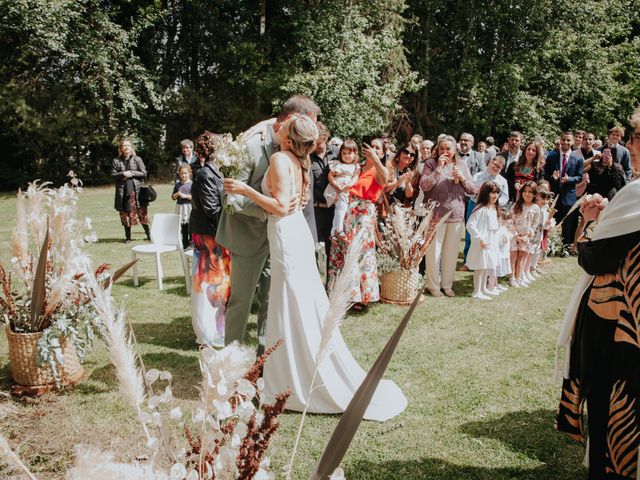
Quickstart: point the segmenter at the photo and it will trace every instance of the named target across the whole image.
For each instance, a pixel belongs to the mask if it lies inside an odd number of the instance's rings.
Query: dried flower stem
[[[16,453],[12,450],[4,436],[0,433],[0,456],[9,464],[25,472],[25,473],[29,478],[31,480],[38,480],[30,471],[21,460]]]

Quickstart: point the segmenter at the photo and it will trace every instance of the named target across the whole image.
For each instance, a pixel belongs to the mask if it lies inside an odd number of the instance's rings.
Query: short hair
[[[185,139],[180,142],[181,147],[184,146],[186,146],[192,148],[194,147],[193,141],[189,139]]]
[[[423,140],[422,144],[427,146],[428,148],[432,149],[434,146],[435,145],[434,142],[428,139],[424,140]]]
[[[565,136],[571,136],[573,139],[573,133],[569,131],[566,131],[562,132],[560,139],[561,138]]]
[[[205,131],[196,138],[195,146],[194,150],[197,158],[204,162],[208,162],[214,159],[215,149],[215,145],[216,139],[219,135],[213,133],[209,131]]]
[[[491,136],[487,136],[485,140],[488,145],[493,146],[495,142],[495,139]]]
[[[412,140],[417,139],[417,143],[421,143],[424,139],[421,134],[413,134],[411,137],[410,141],[414,141]]]
[[[472,134],[465,132],[463,132],[460,136],[460,140],[464,139],[462,138],[464,137],[468,137],[472,143],[472,145],[475,141],[474,137]]]
[[[316,125],[318,129],[318,136],[321,137],[325,137],[329,138],[330,137],[330,133],[328,129],[323,123],[318,121]]]
[[[621,137],[623,137],[625,133],[625,128],[621,126],[617,125],[609,129],[609,134],[614,133],[612,132],[617,132],[619,133]]]
[[[574,130],[573,134],[575,138],[575,136],[579,135],[583,136],[586,135],[586,131],[577,129],[578,130]]]
[[[518,137],[522,142],[523,138],[523,134],[521,132],[517,131],[512,131],[509,136],[509,138]]]
[[[293,95],[282,104],[280,111],[277,117],[277,121],[284,121],[288,116],[296,113],[299,114],[309,116],[313,115],[317,117],[321,115],[321,111],[317,104],[310,97],[303,95]]]

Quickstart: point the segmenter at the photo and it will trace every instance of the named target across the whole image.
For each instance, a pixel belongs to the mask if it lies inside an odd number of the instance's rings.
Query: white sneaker
[[[502,285],[498,284],[495,288],[501,292],[505,292],[508,291],[508,288]]]
[[[531,284],[533,282],[537,279],[529,272],[525,272],[524,274],[527,279]]]
[[[531,277],[532,277],[537,280],[540,276],[539,272],[535,269],[532,269],[529,273]]]
[[[519,288],[522,286],[518,280],[513,277],[512,277],[509,282],[509,285],[512,287]]]
[[[528,280],[524,274],[518,279],[521,287],[527,287],[530,285],[530,281]]]
[[[492,288],[494,289],[489,289],[483,290],[483,292],[482,293],[486,295],[496,296],[501,294],[501,291],[497,289],[497,287]]]
[[[472,298],[479,300],[491,300],[491,297],[488,296],[483,294],[481,291],[480,293],[474,294],[473,293]]]

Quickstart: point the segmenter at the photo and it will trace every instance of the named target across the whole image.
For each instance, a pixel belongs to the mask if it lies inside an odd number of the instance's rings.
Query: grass
[[[470,273],[457,273],[454,287],[459,295],[451,300],[427,297],[414,314],[385,377],[397,381],[410,401],[405,413],[385,423],[363,422],[343,463],[347,479],[583,479],[583,449],[552,429],[560,388],[550,383],[555,342],[564,310],[580,270],[574,259],[555,259],[547,274],[528,289],[512,289],[492,302],[477,302],[468,297],[472,289]],[[85,365],[85,379],[75,388],[33,399],[14,399],[19,413],[0,421],[0,429],[40,479],[60,478],[73,459],[73,446],[82,442],[113,451],[119,459],[130,461],[146,451],[134,414],[119,397],[115,375],[101,341]],[[177,256],[163,258],[166,280],[164,292],[156,289],[153,263],[147,260],[140,267],[141,285],[136,288],[127,276],[114,287],[114,297],[125,306],[132,321],[146,366],[172,371],[177,401],[188,411],[195,403],[199,378],[195,340],[190,321],[190,306]],[[91,217],[100,241],[87,247],[96,264],[106,261],[118,267],[130,258],[129,245],[122,242],[124,234],[113,206],[113,187],[88,189],[81,195],[80,217]],[[374,305],[367,313],[349,315],[341,331],[361,366],[369,368],[405,311],[392,305]],[[339,416],[309,415],[292,478],[307,478],[337,423]],[[289,457],[301,415],[287,412],[270,451],[272,466],[279,479]],[[10,233],[15,221],[14,196],[2,195],[0,199],[0,258],[6,263],[10,254]],[[5,337],[0,338],[0,389],[8,390],[11,384]],[[173,212],[169,185],[157,185],[158,197],[149,212]],[[251,319],[249,342],[255,346],[255,316]],[[135,227],[134,240],[139,243],[144,237],[141,227]]]

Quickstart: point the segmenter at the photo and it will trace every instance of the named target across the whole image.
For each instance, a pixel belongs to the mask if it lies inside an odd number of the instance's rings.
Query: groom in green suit
[[[264,332],[267,315],[270,280],[269,247],[267,235],[266,212],[243,195],[228,204],[228,197],[223,194],[223,203],[225,207],[229,204],[234,207],[234,213],[230,214],[223,207],[217,233],[216,241],[231,252],[231,295],[227,306],[225,326],[225,345],[235,341],[243,342],[254,294],[256,292],[259,305],[257,316],[258,354],[264,351]],[[251,128],[243,135],[253,162],[252,168],[236,179],[244,182],[260,192],[263,178],[269,165],[269,160],[272,154],[279,149],[276,133],[292,114],[309,115],[315,122],[320,112],[319,108],[311,98],[300,95],[295,95],[284,102],[278,116],[261,122]],[[293,199],[292,208],[297,205],[299,199]]]

